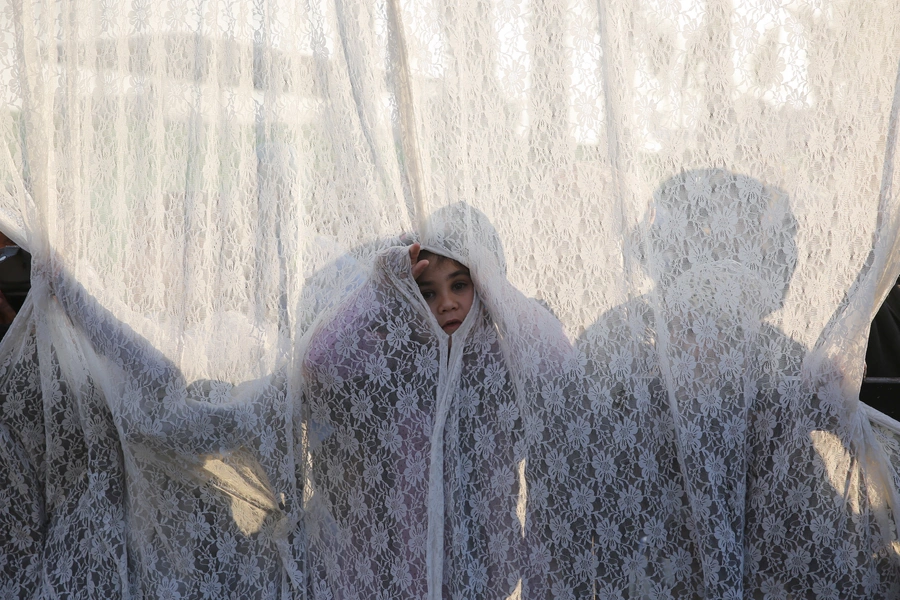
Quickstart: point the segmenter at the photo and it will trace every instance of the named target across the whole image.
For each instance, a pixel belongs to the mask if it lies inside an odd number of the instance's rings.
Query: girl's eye
[[[459,291],[463,290],[469,285],[465,282],[456,282],[453,286],[453,290]]]
[[[434,293],[431,291],[420,291],[420,292],[422,296],[426,301],[431,299],[434,297]]]

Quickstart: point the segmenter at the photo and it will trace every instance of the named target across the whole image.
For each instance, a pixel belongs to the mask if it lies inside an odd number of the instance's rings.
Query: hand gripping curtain
[[[878,598],[897,596],[900,424],[858,402],[868,323],[898,274],[897,131],[900,9],[893,2],[720,0],[671,2],[595,1],[145,1],[38,1],[1,4],[0,229],[33,253],[33,293],[0,348],[0,596],[35,598]],[[462,327],[449,337],[438,327],[411,275],[408,246],[413,241],[470,269],[477,297]]]

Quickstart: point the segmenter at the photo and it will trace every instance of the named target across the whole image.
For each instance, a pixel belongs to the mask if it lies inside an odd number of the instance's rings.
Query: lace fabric
[[[824,0],[783,4],[768,2],[398,2],[37,2],[1,4],[0,228],[34,254],[33,295],[0,347],[0,592],[12,597],[209,598],[666,598],[869,598],[897,596],[898,424],[857,402],[866,335],[874,310],[898,276],[896,178],[898,5]],[[406,231],[430,250],[468,265],[477,289],[477,304],[449,343],[411,280]]]

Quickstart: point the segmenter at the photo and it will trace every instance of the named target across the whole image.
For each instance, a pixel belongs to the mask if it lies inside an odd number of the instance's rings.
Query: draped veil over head
[[[498,235],[482,213],[461,203],[434,213],[422,237],[422,248],[470,266],[478,297],[462,326],[453,333],[453,345],[436,323],[413,281],[406,247],[390,248],[377,256],[370,280],[314,334],[304,362],[304,399],[308,406],[312,501],[306,515],[312,585],[339,594],[401,597],[436,597],[506,596],[522,590],[528,556],[524,544],[528,496],[525,489],[525,458],[529,442],[524,422],[532,417],[527,399],[538,367],[522,377],[522,360],[513,358],[525,343],[539,339],[521,340],[494,321],[492,306],[502,306],[503,316],[536,328],[544,309],[517,294],[504,277],[505,265]],[[527,306],[527,314],[514,312]]]

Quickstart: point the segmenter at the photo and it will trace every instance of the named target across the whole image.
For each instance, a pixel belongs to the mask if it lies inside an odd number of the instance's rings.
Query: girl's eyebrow
[[[448,277],[448,278],[452,278],[460,275],[464,275],[470,277],[470,273],[469,269],[465,268],[463,268],[451,273]]]

